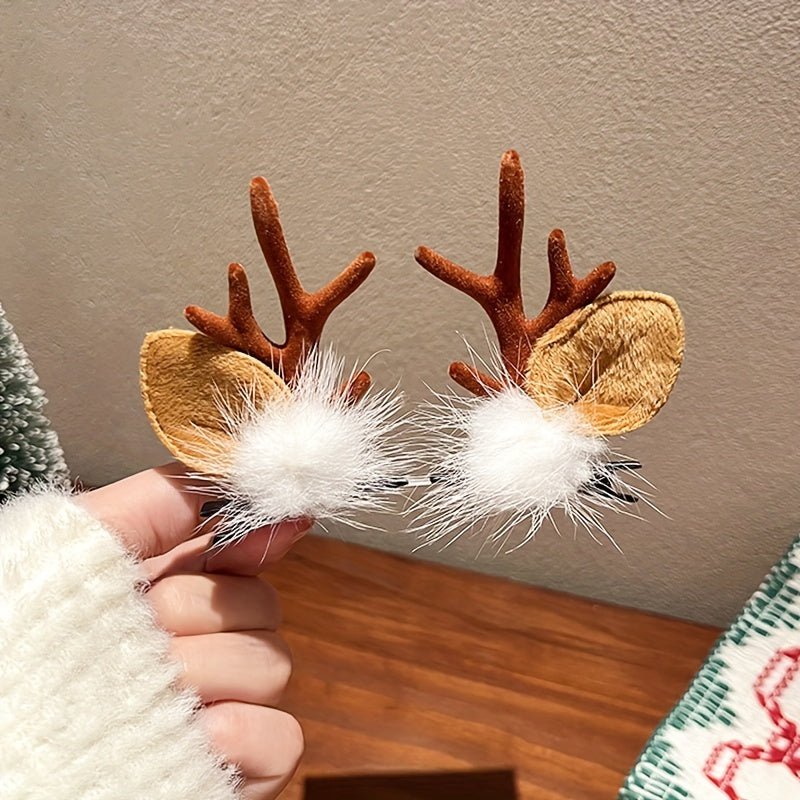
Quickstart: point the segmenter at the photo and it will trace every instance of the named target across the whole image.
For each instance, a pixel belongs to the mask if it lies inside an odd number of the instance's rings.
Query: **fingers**
[[[189,477],[184,466],[176,463],[145,471],[76,497],[75,502],[117,533],[130,551],[143,559],[163,557],[151,566],[152,577],[175,571],[205,571],[239,574],[259,574],[265,564],[279,560],[312,525],[312,520],[304,519],[282,523],[254,531],[235,544],[217,548],[209,548],[210,537],[203,540],[203,545],[186,541],[197,534],[201,524],[200,511],[204,504],[214,498],[202,483]],[[208,520],[207,527],[213,526],[213,520]]]
[[[222,572],[243,575],[256,575],[263,571],[267,564],[277,561],[285,556],[293,545],[308,532],[312,524],[311,520],[304,518],[282,523],[253,531],[237,543],[220,548],[214,548],[208,551],[204,569],[209,572]]]
[[[235,544],[219,548],[210,548],[211,537],[201,537],[192,542],[203,522],[200,518],[201,507],[213,498],[204,485],[189,477],[184,466],[177,462],[145,471],[76,497],[74,501],[119,535],[123,543],[131,552],[144,559],[160,558],[147,566],[150,579],[170,572],[185,571],[205,571],[238,574],[259,574],[265,564],[281,559],[296,541],[311,527],[312,521],[307,519],[285,522],[253,532]],[[207,528],[213,526],[213,520],[208,520]]]
[[[211,498],[208,494],[201,491],[202,486],[191,482],[183,465],[174,463],[136,474],[117,482],[75,497],[75,502],[120,535],[124,545],[133,553],[144,558],[167,552],[181,542],[193,535],[198,525],[200,508]]]
[[[281,621],[280,602],[277,593],[269,584],[255,577],[243,577],[227,575],[184,574],[168,576],[158,581],[149,589],[147,596],[156,613],[160,626],[178,636],[192,636],[229,631],[240,631],[262,629],[266,631],[276,631]]]
[[[254,531],[238,542],[221,548],[213,547],[211,534],[201,536],[181,544],[168,553],[146,560],[144,564],[148,579],[153,581],[170,574],[194,572],[207,572],[246,575],[257,575],[264,571],[267,565],[284,557],[291,547],[310,530],[313,522],[307,519],[286,522]]]
[[[201,573],[168,575],[155,582],[147,593],[160,625],[175,635],[171,641],[172,657],[184,667],[178,683],[194,690],[204,705],[202,712],[209,726],[214,744],[229,762],[237,766],[245,778],[241,796],[247,800],[273,800],[289,781],[302,754],[303,742],[299,725],[292,717],[271,707],[279,701],[291,675],[291,659],[287,646],[274,631],[280,621],[279,601],[274,589],[255,576]]]
[[[304,746],[302,731],[297,721],[287,713],[278,710],[239,702],[219,702],[203,710],[203,718],[215,746],[228,757],[229,761],[238,765],[245,778],[243,796],[248,800],[271,800],[277,796],[290,780],[302,755]]]
[[[212,533],[196,536],[201,524],[200,511],[203,504],[213,498],[200,483],[192,481],[180,463],[152,469],[75,498],[75,502],[119,534],[124,546],[144,560],[145,569],[153,584],[148,593],[160,625],[174,634],[171,644],[174,656],[183,666],[182,684],[194,688],[205,705],[202,711],[217,747],[246,777],[242,796],[249,800],[273,800],[292,776],[303,750],[302,733],[296,720],[270,706],[278,701],[291,675],[291,659],[285,643],[274,631],[280,621],[280,605],[273,589],[255,577],[269,563],[280,559],[311,526],[311,520],[292,521],[255,531],[234,545],[215,549],[211,547]],[[210,520],[202,530],[214,527]]]
[[[227,699],[261,705],[273,705],[279,701],[291,675],[291,659],[288,647],[276,633],[261,630],[176,637],[171,642],[172,655],[185,666],[180,681],[183,686],[195,690],[205,705]]]

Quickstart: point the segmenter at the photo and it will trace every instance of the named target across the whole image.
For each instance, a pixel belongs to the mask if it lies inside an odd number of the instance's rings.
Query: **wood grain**
[[[611,606],[474,573],[395,556],[327,538],[311,536],[300,542],[291,555],[264,575],[282,594],[285,619],[283,633],[293,651],[295,670],[283,706],[300,719],[306,735],[306,753],[298,774],[283,796],[287,800],[302,799],[304,777],[325,775],[513,769],[521,800],[613,800],[624,777],[662,716],[678,699],[719,633],[716,629]]]

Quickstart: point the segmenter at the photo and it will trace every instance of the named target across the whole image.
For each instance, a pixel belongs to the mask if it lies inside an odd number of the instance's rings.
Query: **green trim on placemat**
[[[800,641],[800,536],[772,570],[727,631],[718,640],[682,698],[655,731],[621,789],[617,800],[800,800],[800,679]]]

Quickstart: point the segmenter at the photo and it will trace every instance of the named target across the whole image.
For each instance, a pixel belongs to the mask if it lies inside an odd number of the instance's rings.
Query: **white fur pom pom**
[[[417,504],[418,522],[415,528],[427,544],[445,539],[449,543],[468,531],[485,532],[490,522],[497,522],[486,541],[503,548],[514,530],[522,526],[520,546],[531,539],[554,508],[562,509],[575,523],[608,536],[600,520],[599,508],[619,508],[623,501],[617,494],[629,493],[629,488],[619,479],[609,461],[611,453],[605,439],[595,434],[578,410],[570,406],[543,410],[520,388],[512,385],[482,398],[443,395],[420,416],[422,428],[437,440],[438,461],[428,464],[436,484]],[[599,483],[600,491],[591,490]]]
[[[215,490],[227,501],[221,521],[216,524],[217,544],[224,545],[239,539],[253,529],[285,520],[306,517],[356,523],[352,513],[384,507],[387,484],[408,471],[407,457],[393,436],[403,420],[398,418],[400,399],[394,391],[368,392],[360,402],[352,404],[338,392],[345,379],[343,362],[330,351],[315,351],[309,356],[288,397],[259,404],[249,397],[244,412],[234,416],[223,406],[235,450],[227,457]]]

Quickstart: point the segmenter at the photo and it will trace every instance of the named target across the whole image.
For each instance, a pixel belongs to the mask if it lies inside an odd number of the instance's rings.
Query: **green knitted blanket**
[[[800,536],[783,559],[773,569],[726,633],[721,636],[685,694],[656,730],[620,792],[617,800],[800,800],[800,600]]]

